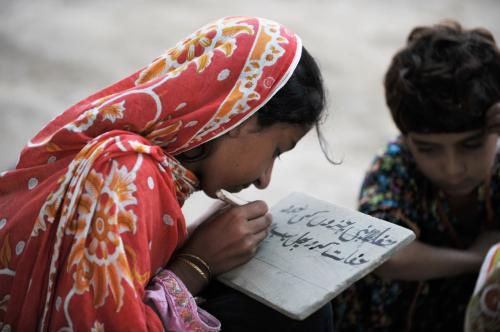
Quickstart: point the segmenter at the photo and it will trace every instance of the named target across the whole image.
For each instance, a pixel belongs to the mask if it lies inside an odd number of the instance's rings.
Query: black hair
[[[264,105],[256,112],[257,120],[258,125],[262,128],[269,127],[277,123],[284,123],[301,126],[308,129],[315,126],[321,148],[325,156],[329,162],[336,164],[330,157],[328,153],[327,143],[320,130],[320,125],[323,119],[323,112],[326,104],[325,91],[320,70],[315,60],[303,46],[301,57],[293,73],[283,87]],[[200,146],[199,152],[194,156],[188,158],[185,154],[178,155],[179,160],[186,161],[194,161],[203,159],[209,155],[212,145],[210,141]]]
[[[258,122],[261,127],[267,127],[279,122],[301,125],[311,127],[319,122],[325,106],[325,94],[321,74],[318,65],[306,49],[302,47],[302,55],[296,68],[287,82],[257,113]]]
[[[410,132],[427,133],[443,133],[460,132],[482,128],[485,122],[485,114],[488,108],[500,100],[500,53],[490,32],[485,29],[464,30],[456,21],[449,21],[430,27],[418,27],[412,30],[407,39],[407,45],[394,56],[384,79],[386,101],[396,125],[403,134]]]
[[[305,128],[315,127],[322,150],[325,156],[330,162],[334,163],[329,156],[327,149],[327,144],[320,130],[320,126],[323,119],[323,113],[326,103],[325,90],[320,70],[317,63],[307,50],[303,46],[301,57],[296,68],[287,82],[257,113],[258,124],[262,127],[268,127],[276,123],[284,123],[302,126]]]

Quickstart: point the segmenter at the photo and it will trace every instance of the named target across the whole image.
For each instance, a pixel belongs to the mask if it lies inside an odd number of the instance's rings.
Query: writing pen
[[[239,206],[247,204],[248,202],[229,192],[223,189],[216,190],[216,194],[217,198],[228,204],[235,206]]]

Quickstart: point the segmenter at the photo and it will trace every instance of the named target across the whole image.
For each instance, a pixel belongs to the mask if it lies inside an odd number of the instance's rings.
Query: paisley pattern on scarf
[[[175,249],[181,246],[186,237],[186,227],[181,207],[185,199],[197,188],[198,182],[194,174],[180,164],[174,156],[224,134],[250,117],[285,84],[300,59],[302,45],[297,36],[279,24],[265,19],[248,17],[227,17],[205,26],[178,43],[141,70],[74,105],[50,122],[29,142],[22,152],[16,168],[0,175],[0,327],[18,330],[88,330],[97,331],[131,329],[136,330],[163,330],[162,322],[153,310],[142,302],[146,285],[167,263]]]

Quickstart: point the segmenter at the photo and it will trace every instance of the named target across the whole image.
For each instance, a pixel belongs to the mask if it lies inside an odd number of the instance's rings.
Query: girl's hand
[[[243,206],[233,207],[228,207],[205,222],[198,227],[184,246],[180,251],[196,255],[200,257],[207,262],[210,267],[213,276],[220,274],[246,262],[254,255],[259,244],[267,235],[268,228],[271,224],[272,220],[271,216],[268,212],[268,207],[263,201],[254,201]]]
[[[489,134],[490,133],[495,134],[499,134],[500,136],[500,102],[499,102],[495,104],[489,109],[488,110],[486,116],[486,128]]]
[[[195,219],[189,222],[187,226],[188,236],[189,238],[194,232],[202,223],[207,222],[212,219],[217,215],[221,213],[222,210],[228,206],[227,204],[219,200],[216,200],[212,205],[207,208],[207,210]]]

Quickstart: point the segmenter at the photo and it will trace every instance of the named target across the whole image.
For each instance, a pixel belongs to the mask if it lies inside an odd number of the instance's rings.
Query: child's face
[[[231,192],[237,192],[253,184],[260,189],[266,188],[269,184],[275,159],[282,153],[292,149],[296,144],[306,133],[309,129],[299,126],[282,123],[278,123],[266,128],[260,128],[257,122],[257,117],[253,116],[239,127],[218,139],[207,157],[200,162],[197,174],[199,178],[201,188],[208,196],[215,197],[215,192],[219,189],[224,189]]]
[[[494,162],[497,149],[496,146],[498,138],[498,134],[488,134],[480,130],[457,133],[435,134],[422,134],[410,132],[405,137],[405,141],[417,164],[422,173],[449,196],[461,196],[469,194],[488,176]]]

